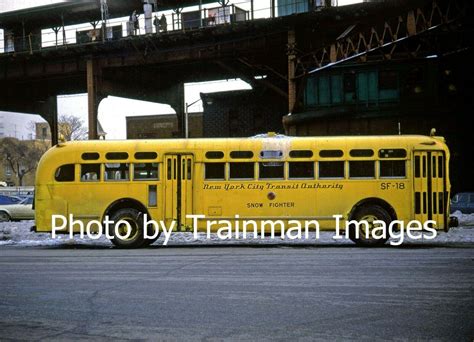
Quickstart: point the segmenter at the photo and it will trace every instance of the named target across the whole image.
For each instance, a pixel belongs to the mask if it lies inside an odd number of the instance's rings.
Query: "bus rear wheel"
[[[368,221],[368,233],[365,229],[365,225],[359,225],[359,233],[357,237],[356,232],[357,227],[351,226],[349,234],[350,239],[358,245],[367,247],[384,245],[389,238],[388,231],[388,227],[392,219],[389,213],[383,207],[376,205],[364,205],[357,209],[351,220],[362,221]],[[374,238],[372,234],[373,230],[379,226],[373,223],[377,220],[385,222],[383,237],[378,238]],[[376,235],[378,236],[382,235],[379,230]]]
[[[120,224],[116,227],[111,228],[110,235],[114,237],[109,240],[116,246],[120,248],[137,248],[142,247],[145,243],[143,228],[143,215],[139,210],[131,208],[125,208],[115,211],[110,217],[116,226],[119,221],[125,221],[124,223]]]

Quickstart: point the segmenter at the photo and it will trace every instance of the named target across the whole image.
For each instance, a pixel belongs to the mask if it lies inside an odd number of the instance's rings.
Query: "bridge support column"
[[[173,95],[169,102],[170,105],[176,112],[178,123],[178,130],[179,128],[178,137],[185,137],[185,108],[184,83],[178,83],[172,87],[173,89]]]
[[[184,107],[186,106],[185,100],[184,87],[184,83],[180,83],[178,86],[179,90],[178,95],[179,111],[177,112],[178,116],[178,121],[180,129],[179,136],[181,137],[185,137],[185,124],[186,118],[185,120],[186,111]]]
[[[295,30],[289,30],[288,33],[288,44],[287,46],[288,50],[287,55],[288,53],[288,109],[289,113],[293,112],[296,102],[296,83],[294,77],[295,77],[296,61],[296,49],[295,51],[296,43]]]
[[[98,107],[100,102],[104,97],[101,92],[101,70],[96,60],[90,59],[87,62],[87,82],[88,104],[88,134],[89,140],[93,140],[98,139],[97,129],[98,123]]]
[[[58,143],[58,123],[57,100],[57,96],[49,96],[45,101],[41,101],[39,110],[40,114],[48,123],[50,127],[51,135],[51,145],[53,146]]]

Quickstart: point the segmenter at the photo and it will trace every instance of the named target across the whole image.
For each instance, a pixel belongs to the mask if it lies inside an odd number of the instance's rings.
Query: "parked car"
[[[469,214],[474,213],[474,192],[465,192],[463,193],[459,193],[454,196],[451,201],[451,213],[454,213],[455,211],[459,211],[463,213],[464,214]]]
[[[16,196],[14,196],[0,195],[0,205],[6,205],[15,204],[21,201],[21,198]]]
[[[34,211],[32,207],[33,201],[33,197],[28,197],[15,204],[4,205],[0,205],[0,222],[19,220],[29,220],[34,219]]]

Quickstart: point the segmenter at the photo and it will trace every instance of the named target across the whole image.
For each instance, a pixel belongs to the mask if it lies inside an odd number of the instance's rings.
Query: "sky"
[[[105,139],[126,139],[125,116],[145,115],[168,114],[176,112],[168,105],[109,96],[100,102],[98,118],[107,134]],[[228,80],[220,80],[204,83],[191,83],[185,85],[185,101],[189,103],[198,102],[189,107],[189,112],[195,112],[202,111],[202,104],[200,100],[200,92],[212,92],[242,89],[251,89],[249,84],[239,79],[232,79]],[[87,94],[77,94],[76,95],[58,96],[58,114],[73,115],[80,117],[87,127]],[[57,3],[63,1],[57,0],[0,0],[0,13],[17,9]],[[255,18],[269,16],[269,6],[270,0],[254,0]],[[66,27],[67,40],[74,40],[76,29],[90,28],[89,24]],[[55,37],[51,30],[43,30],[43,42],[49,42],[49,45],[55,44]],[[233,3],[246,10],[250,9],[250,0],[233,0],[229,3]],[[339,6],[362,1],[359,0],[338,0]],[[3,32],[0,32],[0,52],[3,52]],[[115,22],[124,21],[128,18],[117,18]],[[215,3],[206,7],[216,7]],[[186,10],[193,10],[193,7]],[[141,22],[141,27],[145,26]],[[43,121],[38,117],[38,121]]]
[[[110,96],[101,101],[99,108],[99,113],[98,118],[104,130],[107,134],[105,139],[126,139],[126,116],[130,116],[151,115],[176,113],[169,105]],[[191,83],[185,85],[185,94],[186,102],[190,104],[198,100],[198,102],[188,108],[188,112],[202,112],[202,103],[200,100],[200,92],[213,92],[226,90],[247,89],[251,89],[250,85],[243,81],[238,79],[231,79],[213,82],[201,83]],[[87,125],[87,94],[58,96],[58,113],[79,116]]]

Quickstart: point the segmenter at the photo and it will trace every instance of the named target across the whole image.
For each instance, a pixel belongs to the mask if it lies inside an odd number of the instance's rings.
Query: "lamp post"
[[[186,101],[185,106],[185,138],[189,138],[189,114],[188,110],[190,106],[194,105],[196,103],[202,99],[197,99],[197,100],[189,104]]]

